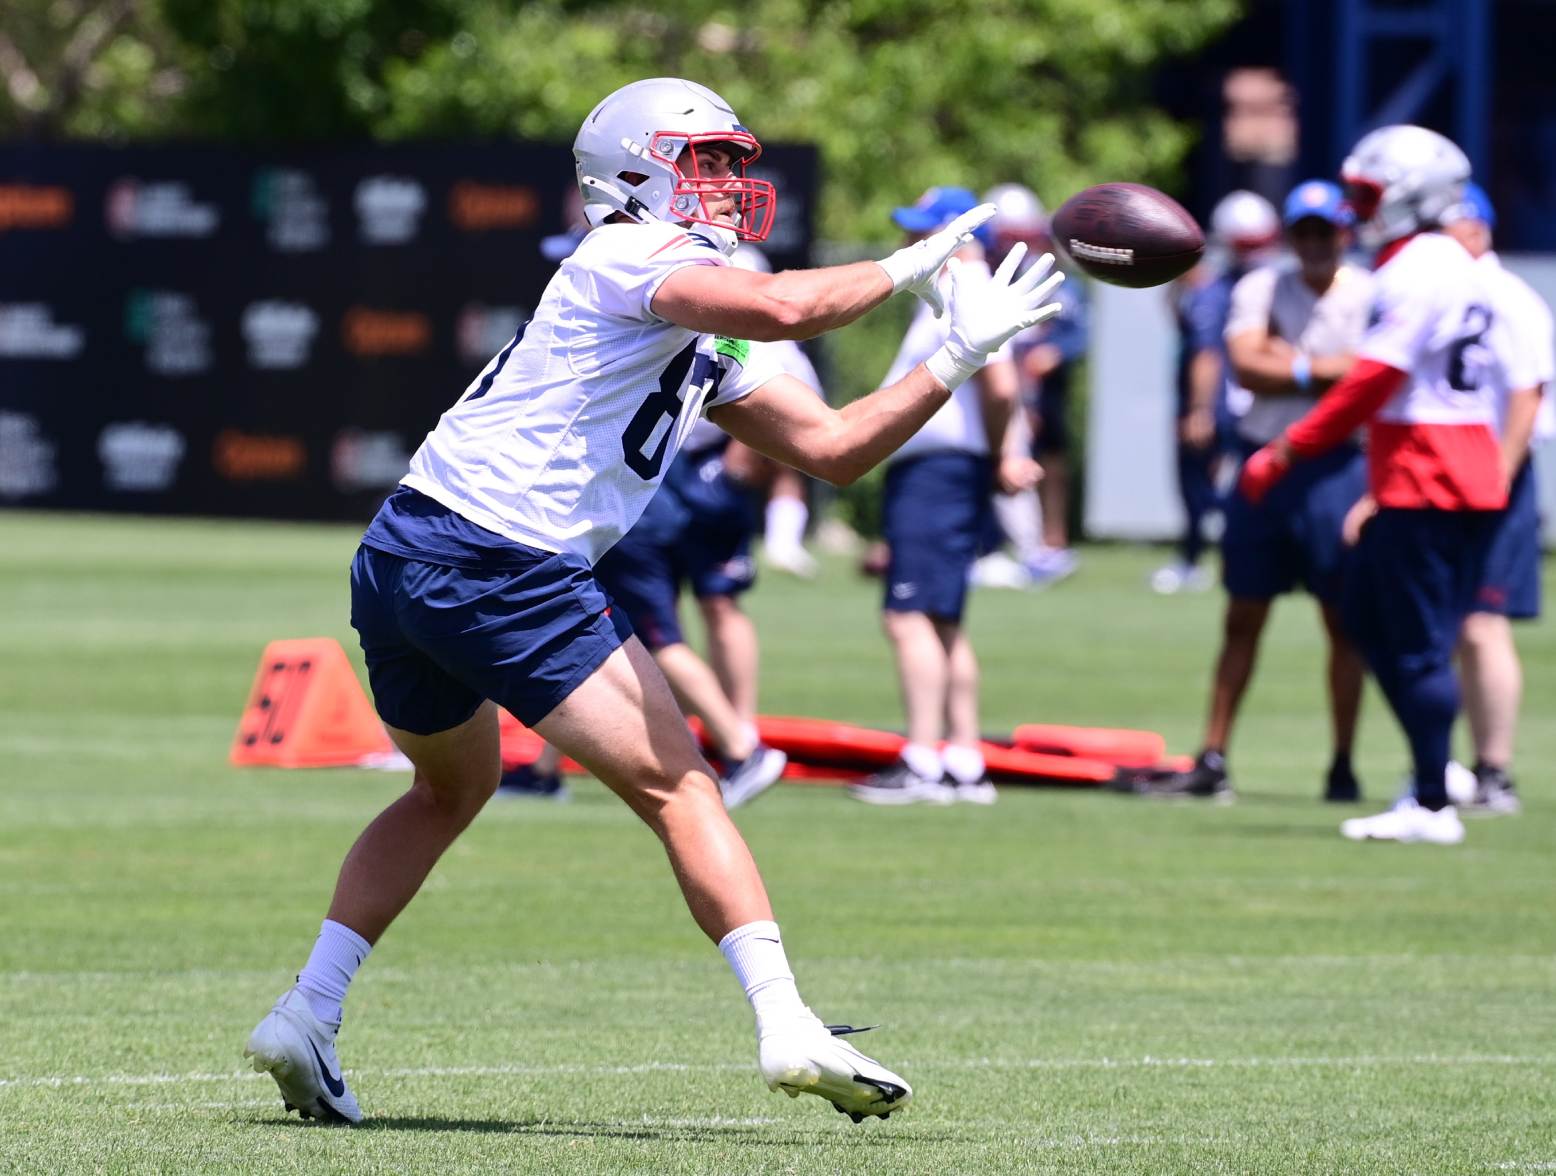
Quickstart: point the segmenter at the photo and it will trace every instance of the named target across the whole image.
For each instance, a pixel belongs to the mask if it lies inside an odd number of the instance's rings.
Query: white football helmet
[[[728,254],[740,240],[763,241],[771,229],[776,203],[772,183],[746,177],[745,168],[761,154],[761,146],[720,96],[698,83],[676,78],[653,78],[630,83],[603,99],[584,121],[573,146],[585,217],[595,227],[615,212],[640,222],[659,220],[708,226],[717,242]],[[701,173],[694,149],[715,144],[731,153],[730,176],[710,177]],[[734,197],[738,222],[733,225],[709,216],[702,199],[708,196]]]
[[[1210,220],[1212,235],[1232,249],[1242,251],[1255,251],[1268,248],[1276,243],[1281,233],[1280,217],[1272,203],[1263,196],[1248,190],[1236,190],[1223,197],[1213,208]]]
[[[1341,178],[1358,225],[1358,238],[1367,248],[1376,248],[1420,230],[1438,227],[1444,214],[1463,199],[1464,185],[1471,173],[1470,161],[1454,143],[1436,132],[1412,124],[1381,127],[1360,139],[1342,165]]]

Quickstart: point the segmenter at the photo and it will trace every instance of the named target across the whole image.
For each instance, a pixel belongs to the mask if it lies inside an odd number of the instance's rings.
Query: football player
[[[907,741],[896,764],[849,788],[854,798],[877,805],[968,802],[991,804],[997,798],[981,753],[976,656],[961,625],[971,569],[993,524],[991,494],[1028,489],[1036,483],[1038,469],[1028,456],[1006,451],[1005,438],[1017,399],[1017,375],[1005,349],[991,363],[955,392],[890,458],[884,487],[883,530],[890,554],[884,582],[883,626],[893,650],[906,713]],[[977,206],[977,196],[964,188],[938,187],[928,190],[914,206],[896,209],[892,219],[912,240],[933,238]],[[951,325],[925,305],[915,315],[885,382],[889,385],[905,377],[943,346]],[[967,290],[981,289],[992,280],[980,245],[968,242],[959,256]],[[1026,252],[1019,244],[1007,255],[1000,274],[1015,273]]]
[[[1514,348],[1531,360],[1534,386],[1513,390],[1498,406],[1504,463],[1511,475],[1509,502],[1496,526],[1483,578],[1458,646],[1465,712],[1475,749],[1476,794],[1467,807],[1495,813],[1515,813],[1521,808],[1510,772],[1524,677],[1510,622],[1537,618],[1540,611],[1540,525],[1535,475],[1528,448],[1556,436],[1556,410],[1546,392],[1555,372],[1552,313],[1541,298],[1521,279],[1503,267],[1491,244],[1496,214],[1485,191],[1473,182],[1466,184],[1463,202],[1445,214],[1445,229],[1476,258],[1491,295],[1493,311],[1507,326]]]
[[[285,1104],[311,1116],[354,1123],[362,1114],[343,1077],[335,1043],[348,986],[377,941],[495,789],[499,776],[498,704],[616,791],[661,840],[694,920],[722,951],[755,1012],[759,1073],[773,1090],[820,1095],[854,1118],[892,1113],[912,1097],[905,1080],[862,1054],[811,1012],[800,998],[759,872],[657,666],[595,582],[592,566],[637,520],[694,421],[705,411],[729,434],[776,459],[837,483],[856,479],[913,434],[1012,335],[1051,314],[1042,266],[1013,283],[1014,262],[988,283],[936,285],[944,262],[993,211],[981,207],[884,260],[769,276],[729,267],[727,255],[740,239],[764,239],[775,212],[772,186],[745,173],[761,146],[717,93],[682,79],[652,78],[612,92],[586,118],[573,146],[590,232],[552,278],[533,316],[441,417],[365,534],[352,566],[352,620],[361,640],[377,710],[415,769],[412,787],[368,825],[344,860],[327,917],[296,983],[253,1030],[245,1052],[278,1082]],[[848,323],[902,290],[946,308],[947,341],[896,383],[835,412],[791,377],[754,370],[720,350],[716,339],[805,338]]]
[[[1446,212],[1461,202],[1470,164],[1458,147],[1437,133],[1416,126],[1388,126],[1364,136],[1343,164],[1342,175],[1363,245],[1376,248],[1374,301],[1356,362],[1315,408],[1247,460],[1239,483],[1243,493],[1256,504],[1295,466],[1326,454],[1366,423],[1370,493],[1377,512],[1363,528],[1342,589],[1342,616],[1404,731],[1411,748],[1413,791],[1383,814],[1343,822],[1346,838],[1453,844],[1463,840],[1464,827],[1447,794],[1448,743],[1461,698],[1451,656],[1483,574],[1496,519],[1507,500],[1507,478],[1495,425],[1499,390],[1529,384],[1509,369],[1510,351],[1478,267],[1461,245],[1439,231]]]
[[[1226,751],[1238,708],[1252,675],[1260,639],[1275,597],[1302,586],[1317,599],[1329,643],[1328,677],[1334,746],[1324,795],[1334,801],[1356,800],[1359,793],[1350,758],[1362,688],[1364,666],[1343,632],[1338,611],[1344,519],[1366,488],[1365,462],[1359,447],[1349,438],[1320,458],[1302,464],[1257,506],[1234,494],[1228,503],[1222,544],[1224,584],[1228,597],[1203,746],[1192,770],[1136,787],[1153,794],[1229,799],[1233,791],[1227,770]],[[1254,268],[1232,289],[1225,339],[1233,380],[1252,394],[1253,404],[1236,422],[1237,437],[1245,459],[1292,424],[1348,369],[1366,328],[1372,293],[1370,274],[1342,261],[1348,242],[1349,213],[1338,185],[1314,179],[1294,188],[1286,200],[1283,219],[1293,260]]]

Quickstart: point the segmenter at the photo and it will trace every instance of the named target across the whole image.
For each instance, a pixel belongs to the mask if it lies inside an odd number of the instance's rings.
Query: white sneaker
[[[970,783],[955,782],[953,786],[955,800],[959,803],[969,803],[989,807],[997,802],[998,796],[995,785],[986,778]]]
[[[1030,586],[1031,578],[1023,564],[1002,552],[993,552],[975,561],[969,571],[969,581],[974,587],[1009,589],[1023,589]]]
[[[759,1024],[758,1060],[760,1073],[771,1091],[782,1090],[793,1098],[804,1092],[829,1100],[840,1113],[848,1114],[856,1124],[869,1114],[884,1118],[909,1104],[913,1091],[903,1079],[851,1046],[842,1035],[863,1031],[847,1026],[826,1026],[807,1009],[802,1017],[775,1025]]]
[[[800,546],[787,547],[779,545],[765,547],[765,562],[773,569],[807,580],[815,578],[818,570],[818,563],[810,553]]]
[[[1435,812],[1421,807],[1412,796],[1402,797],[1390,810],[1370,817],[1349,819],[1341,823],[1340,830],[1343,836],[1354,841],[1378,840],[1405,843],[1425,842],[1444,845],[1458,844],[1464,840],[1465,831],[1456,809],[1451,805]]]
[[[1178,563],[1158,568],[1150,578],[1150,586],[1157,594],[1168,595],[1189,592],[1202,592],[1213,586],[1214,579],[1206,568]]]
[[[346,1086],[334,1043],[337,1030],[315,1018],[304,994],[296,986],[286,993],[252,1032],[244,1052],[256,1072],[268,1072],[277,1082],[287,1111],[296,1109],[303,1119],[315,1118],[338,1123],[359,1123],[363,1117],[357,1101]]]

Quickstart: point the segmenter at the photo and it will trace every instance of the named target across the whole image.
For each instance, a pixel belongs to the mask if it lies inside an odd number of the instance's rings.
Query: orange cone
[[[265,648],[248,701],[228,756],[233,764],[296,767],[351,766],[368,756],[393,751],[393,746],[340,644],[330,637],[271,641]]]

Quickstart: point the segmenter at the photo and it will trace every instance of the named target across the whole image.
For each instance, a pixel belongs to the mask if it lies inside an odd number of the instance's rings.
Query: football
[[[1176,200],[1146,185],[1119,182],[1093,186],[1069,198],[1052,217],[1052,236],[1061,251],[1088,275],[1111,284],[1137,289],[1164,284],[1186,272],[1201,258],[1205,245],[1204,233],[1193,217]]]

